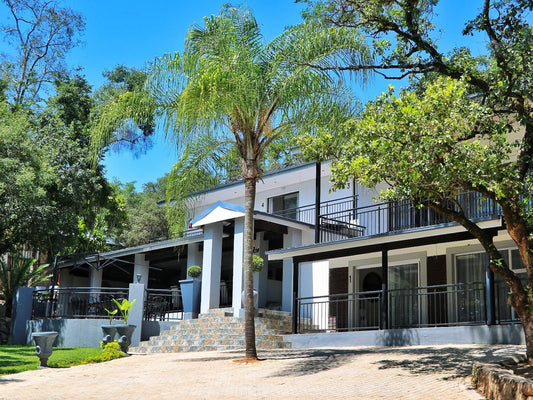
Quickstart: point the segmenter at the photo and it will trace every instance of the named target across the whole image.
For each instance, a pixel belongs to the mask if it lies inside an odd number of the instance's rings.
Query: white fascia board
[[[217,206],[206,215],[194,222],[192,225],[193,228],[197,228],[214,223],[244,217],[244,213],[239,211],[229,209],[221,206]]]

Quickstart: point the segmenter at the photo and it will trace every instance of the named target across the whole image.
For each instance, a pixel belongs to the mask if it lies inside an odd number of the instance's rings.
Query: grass
[[[5,346],[0,346],[0,375],[12,374],[29,370],[35,370],[40,364],[39,358],[35,354],[35,346],[23,346],[7,345]],[[48,366],[55,368],[63,368],[82,364],[91,357],[102,354],[101,348],[54,348],[53,352],[48,361]]]

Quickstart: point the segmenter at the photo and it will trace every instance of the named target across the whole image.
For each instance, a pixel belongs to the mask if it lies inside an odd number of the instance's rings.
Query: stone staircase
[[[203,314],[197,319],[181,321],[167,330],[161,332],[159,336],[152,337],[147,341],[141,342],[138,347],[131,348],[129,352],[146,353],[205,351],[221,350],[244,349],[244,318],[234,317],[231,309],[212,309],[207,314]],[[285,312],[261,309],[255,317],[256,337],[256,348],[261,349],[268,349],[291,348],[291,343],[283,341],[282,335],[291,333],[292,325],[292,320],[289,313]]]

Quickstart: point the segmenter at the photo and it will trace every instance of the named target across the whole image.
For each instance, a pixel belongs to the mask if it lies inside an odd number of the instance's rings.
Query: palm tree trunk
[[[245,359],[257,359],[256,343],[255,336],[255,323],[254,318],[255,310],[253,298],[253,271],[252,264],[253,252],[254,218],[253,214],[254,210],[256,190],[256,180],[253,178],[244,178],[245,188],[245,208],[244,231],[244,300],[245,322]]]

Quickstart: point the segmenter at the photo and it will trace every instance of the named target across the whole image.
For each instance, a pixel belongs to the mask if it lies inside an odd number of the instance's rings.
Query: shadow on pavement
[[[448,380],[468,376],[471,372],[474,361],[484,362],[488,362],[496,360],[501,360],[515,354],[520,354],[525,350],[519,346],[491,346],[469,347],[453,347],[400,348],[392,349],[389,351],[384,350],[384,357],[387,354],[398,354],[406,356],[402,360],[396,360],[384,359],[375,363],[380,365],[379,369],[400,368],[413,374],[428,374],[443,373],[447,375],[441,379]]]

